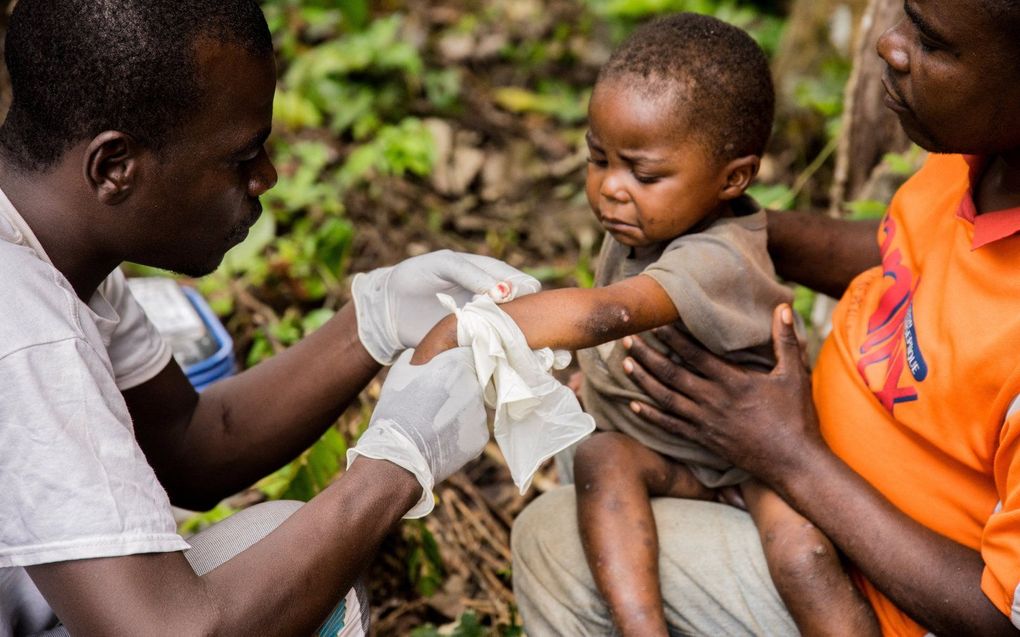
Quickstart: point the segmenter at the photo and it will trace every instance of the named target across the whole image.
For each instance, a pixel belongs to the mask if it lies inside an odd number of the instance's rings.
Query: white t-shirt
[[[20,567],[57,561],[188,549],[188,544],[177,534],[169,500],[134,437],[133,426],[121,391],[148,381],[166,366],[172,354],[131,294],[119,269],[102,283],[87,305],[78,299],[65,277],[52,265],[30,228],[0,191],[0,637],[39,630],[41,598]]]

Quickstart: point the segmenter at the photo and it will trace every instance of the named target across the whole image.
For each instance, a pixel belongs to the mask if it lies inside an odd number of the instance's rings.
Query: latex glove
[[[446,250],[442,250],[408,259],[396,265],[356,275],[352,282],[352,295],[355,303],[359,337],[366,349],[379,364],[388,365],[405,349],[416,347],[432,327],[450,312],[436,299],[439,292],[450,296],[461,306],[478,294],[485,294],[498,303],[541,290],[541,285],[536,279],[496,259]]]
[[[570,352],[545,349],[532,350],[517,324],[487,297],[480,296],[458,310],[449,297],[440,299],[456,313],[458,344],[472,348],[477,383],[484,388],[485,404],[494,409],[494,433],[496,441],[504,456],[515,484],[523,495],[542,462],[586,437],[595,429],[594,419],[582,410],[574,393],[554,378],[548,370],[565,368],[570,362]]]
[[[368,428],[353,448],[347,451],[348,468],[359,455],[392,462],[414,474],[423,488],[422,498],[404,517],[417,518],[428,514],[434,508],[433,487],[480,454],[488,441],[489,435],[481,388],[476,377],[471,348],[458,347],[442,353],[423,365],[410,365],[413,350],[406,350],[389,372]]]

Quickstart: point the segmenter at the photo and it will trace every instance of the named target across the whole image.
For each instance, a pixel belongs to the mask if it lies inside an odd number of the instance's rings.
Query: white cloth
[[[593,418],[582,411],[576,396],[550,374],[549,369],[563,369],[570,361],[570,353],[546,348],[532,350],[517,324],[489,297],[480,295],[460,309],[449,296],[439,295],[441,302],[457,315],[458,323],[458,344],[472,348],[478,380],[483,389],[486,405],[495,410],[494,437],[505,458],[515,484],[523,495],[542,462],[587,436],[596,428]]]
[[[7,198],[0,192],[0,401],[0,592],[0,637],[11,635],[15,618],[37,617],[39,612],[15,608],[15,599],[42,601],[37,592],[24,590],[32,584],[17,567],[55,561],[185,549],[189,546],[177,533],[168,498],[134,438],[133,425],[120,392],[152,378],[170,362],[171,353],[128,290],[123,274],[116,270],[100,286],[87,305],[79,300],[63,275],[52,265],[39,242]],[[41,628],[21,624],[18,633]]]

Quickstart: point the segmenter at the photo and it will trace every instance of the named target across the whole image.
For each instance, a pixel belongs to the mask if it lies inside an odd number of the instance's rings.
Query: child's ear
[[[742,195],[756,175],[760,166],[760,157],[756,155],[748,155],[731,160],[723,169],[724,180],[719,199],[726,200],[733,199]]]

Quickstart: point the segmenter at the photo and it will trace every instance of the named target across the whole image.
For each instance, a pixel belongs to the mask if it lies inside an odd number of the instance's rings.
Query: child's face
[[[587,139],[590,154],[586,183],[586,195],[593,211],[605,229],[621,244],[636,247],[651,245],[681,235],[721,207],[720,193],[725,184],[725,165],[710,155],[696,140],[677,129],[675,116],[666,100],[658,96],[645,96],[627,87],[627,80],[612,80],[597,84],[589,106],[589,128]]]
[[[985,12],[976,0],[906,0],[906,17],[880,37],[877,48],[887,65],[883,79],[886,90],[885,104],[895,112],[908,136],[922,147],[933,151],[984,154],[1014,151],[1020,146],[1020,75],[1017,71],[1015,34],[1010,35]]]

